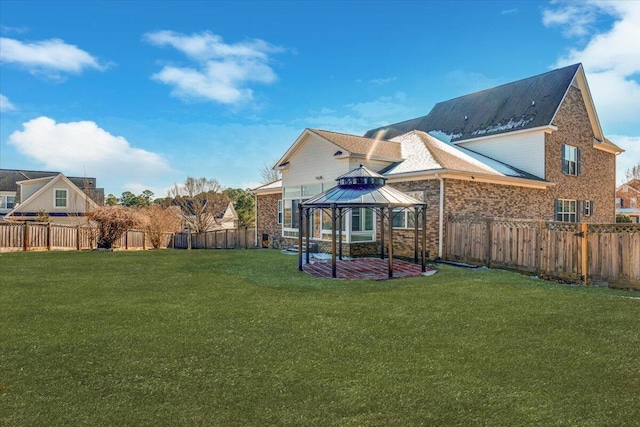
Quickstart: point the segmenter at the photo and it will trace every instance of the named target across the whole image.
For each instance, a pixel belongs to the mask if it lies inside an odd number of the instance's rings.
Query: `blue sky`
[[[1,0],[0,11],[0,168],[57,170],[72,176],[94,176],[107,193],[154,191],[159,198],[165,196],[167,188],[189,176],[215,178],[224,186],[245,188],[259,185],[261,167],[281,156],[305,127],[360,134],[371,128],[427,114],[437,102],[582,61],[605,135],[627,150],[618,159],[618,182],[623,171],[640,161],[640,1],[535,2],[503,1],[346,2],[82,1],[57,1]]]

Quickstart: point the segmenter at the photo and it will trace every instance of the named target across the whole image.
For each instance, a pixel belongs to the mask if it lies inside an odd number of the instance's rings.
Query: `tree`
[[[221,192],[224,188],[214,179],[188,177],[183,185],[175,184],[168,192],[174,204],[180,207],[184,220],[194,232],[202,232],[210,230],[214,228],[216,223],[216,218],[222,216],[230,201],[229,197]]]
[[[638,163],[631,168],[626,170],[625,175],[627,183],[628,182],[634,179],[640,179],[640,160]]]
[[[144,229],[152,245],[155,249],[159,249],[162,245],[165,233],[170,233],[179,231],[181,223],[180,209],[177,206],[165,208],[157,204],[152,204],[143,210],[143,212],[147,218],[147,221],[145,222]]]
[[[272,169],[278,160],[279,159],[272,159],[272,161],[263,164],[260,169],[261,179],[264,184],[270,183],[281,179],[281,175],[280,171]]]
[[[133,207],[138,205],[138,197],[133,193],[129,191],[124,191],[126,192],[123,192],[120,199],[120,203],[122,206],[129,207]]]
[[[100,207],[87,211],[86,215],[88,219],[97,223],[98,229],[97,244],[98,248],[111,249],[115,241],[121,237],[126,231],[132,228],[145,225],[145,217],[136,209],[132,209],[117,205],[115,206],[106,206]]]
[[[249,227],[254,225],[255,221],[255,200],[249,189],[244,190],[240,189],[229,188],[223,191],[231,200],[238,215],[238,227]]]
[[[108,194],[105,198],[104,204],[107,206],[113,206],[118,204],[119,202],[117,197],[116,197],[112,194]]]

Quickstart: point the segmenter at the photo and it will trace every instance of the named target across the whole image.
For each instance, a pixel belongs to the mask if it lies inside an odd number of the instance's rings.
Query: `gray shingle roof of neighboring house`
[[[571,84],[581,64],[576,64],[528,78],[456,98],[436,104],[428,115],[378,128],[367,131],[364,136],[372,139],[379,131],[386,130],[385,139],[390,139],[413,130],[440,134],[453,142],[479,137],[550,125],[554,116]]]
[[[17,192],[19,187],[17,182],[22,181],[41,178],[54,177],[60,174],[60,172],[2,169],[0,169],[0,191],[6,191]],[[66,177],[80,189],[84,189],[91,199],[100,205],[104,202],[104,188],[96,188],[96,178],[90,177]]]

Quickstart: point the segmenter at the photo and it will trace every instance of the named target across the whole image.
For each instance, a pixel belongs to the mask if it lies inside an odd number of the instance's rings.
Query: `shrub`
[[[121,237],[126,231],[132,228],[144,226],[147,220],[145,216],[138,210],[121,206],[103,206],[91,210],[86,213],[86,216],[97,224],[98,230],[97,244],[98,248],[111,249],[115,241]]]
[[[181,216],[180,209],[176,206],[167,208],[163,208],[161,205],[153,204],[142,211],[146,217],[144,228],[150,242],[155,249],[158,249],[162,246],[164,234],[178,231],[180,229],[181,221]]]

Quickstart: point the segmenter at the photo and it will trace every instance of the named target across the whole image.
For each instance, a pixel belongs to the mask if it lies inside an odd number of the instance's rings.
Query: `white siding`
[[[349,171],[349,162],[347,158],[337,159],[334,155],[340,148],[314,135],[310,135],[308,139],[302,143],[293,155],[291,156],[288,168],[283,171],[283,187],[287,187],[321,183],[321,182],[334,183],[337,177]],[[315,179],[321,176],[321,179]]]
[[[39,180],[35,182],[24,183],[20,184],[20,198],[22,202],[26,200],[35,193],[47,184],[48,184],[50,180]]]
[[[79,194],[65,182],[61,180],[59,180],[41,194],[27,204],[22,203],[19,208],[19,212],[36,212],[40,211],[61,213],[70,212],[78,213],[86,211],[85,201],[83,196]],[[54,191],[57,189],[67,189],[67,208],[54,208]]]
[[[536,131],[517,134],[509,134],[499,135],[489,138],[476,141],[462,142],[459,145],[532,174],[541,178],[545,178],[545,135],[544,131]]]

